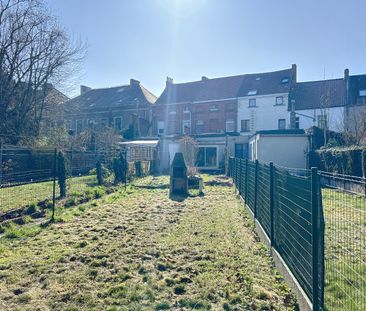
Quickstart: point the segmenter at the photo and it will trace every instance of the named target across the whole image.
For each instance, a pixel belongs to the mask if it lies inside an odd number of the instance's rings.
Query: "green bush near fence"
[[[321,170],[341,174],[358,176],[360,177],[365,176],[366,172],[366,147],[358,146],[352,146],[343,148],[339,147],[335,148],[319,149],[321,150],[311,151],[309,154],[309,163],[310,167],[317,167]]]

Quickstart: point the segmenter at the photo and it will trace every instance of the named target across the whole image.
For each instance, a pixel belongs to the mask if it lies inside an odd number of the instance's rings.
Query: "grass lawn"
[[[20,208],[33,203],[36,204],[41,201],[52,198],[53,184],[50,180],[50,182],[35,183],[18,186],[15,187],[3,188],[0,189],[0,212],[6,212],[13,209]],[[87,187],[93,187],[97,185],[96,176],[90,175],[91,176],[76,177],[70,178],[68,181],[69,191],[70,193],[78,191],[85,191]],[[56,186],[56,194],[59,195],[58,183]]]
[[[365,251],[366,247],[366,200],[364,197],[330,189],[323,189],[322,193],[323,197],[323,204],[326,224],[325,239],[325,302],[328,310],[341,311],[347,310],[358,311],[366,310],[366,255]]]
[[[254,225],[236,198],[232,187],[218,185],[205,187],[205,196],[192,196],[180,202],[168,198],[168,177],[147,177],[134,182],[135,186],[129,187],[129,195],[121,191],[74,208],[62,210],[57,215],[59,222],[37,231],[32,224],[25,225],[23,238],[1,237],[0,242],[0,310],[190,310],[194,309],[229,310],[295,310],[294,298],[281,277],[272,267],[272,262],[267,249],[253,232]]]

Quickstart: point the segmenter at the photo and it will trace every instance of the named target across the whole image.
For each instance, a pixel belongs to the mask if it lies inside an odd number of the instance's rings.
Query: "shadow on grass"
[[[135,185],[136,188],[148,189],[152,190],[157,189],[167,189],[169,188],[169,184],[164,184],[162,185]]]

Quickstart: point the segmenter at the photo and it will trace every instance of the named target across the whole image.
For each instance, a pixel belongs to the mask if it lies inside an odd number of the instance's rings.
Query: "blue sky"
[[[215,77],[276,70],[288,68],[295,62],[298,66],[298,80],[303,81],[342,77],[344,68],[349,68],[351,74],[366,73],[366,38],[365,23],[366,1],[360,0],[212,0],[46,0],[50,8],[73,38],[81,38],[89,43],[88,54],[83,66],[83,74],[78,82],[93,87],[105,87],[127,84],[130,78],[137,79],[156,95],[160,94],[165,85],[166,76],[171,76],[176,83],[197,80],[202,76]]]

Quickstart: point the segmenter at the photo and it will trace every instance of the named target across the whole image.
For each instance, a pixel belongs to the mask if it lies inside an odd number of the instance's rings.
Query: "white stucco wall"
[[[250,143],[252,147],[251,150],[251,160],[258,160],[265,163],[272,162],[276,165],[292,168],[306,168],[307,153],[309,149],[309,141],[308,136],[304,135],[265,135],[267,136],[256,135],[251,138]]]
[[[300,129],[307,129],[313,126],[318,126],[318,116],[323,114],[324,112],[327,116],[328,120],[328,128],[333,131],[340,132],[344,131],[344,119],[345,113],[344,107],[332,107],[334,108],[318,109],[296,110],[296,112],[310,117],[298,115],[300,123]],[[308,117],[315,118],[315,122],[314,120]]]
[[[279,94],[275,94],[256,96],[249,96],[238,99],[238,127],[237,129],[239,133],[241,130],[241,120],[250,120],[250,133],[252,134],[257,131],[264,130],[273,130],[278,129],[278,119],[286,119],[286,128],[290,128],[290,114],[288,110],[288,93],[281,93]],[[249,99],[253,99],[251,98],[256,98],[256,107],[253,108],[249,107]],[[281,96],[283,97],[283,105],[276,105],[276,97]]]

